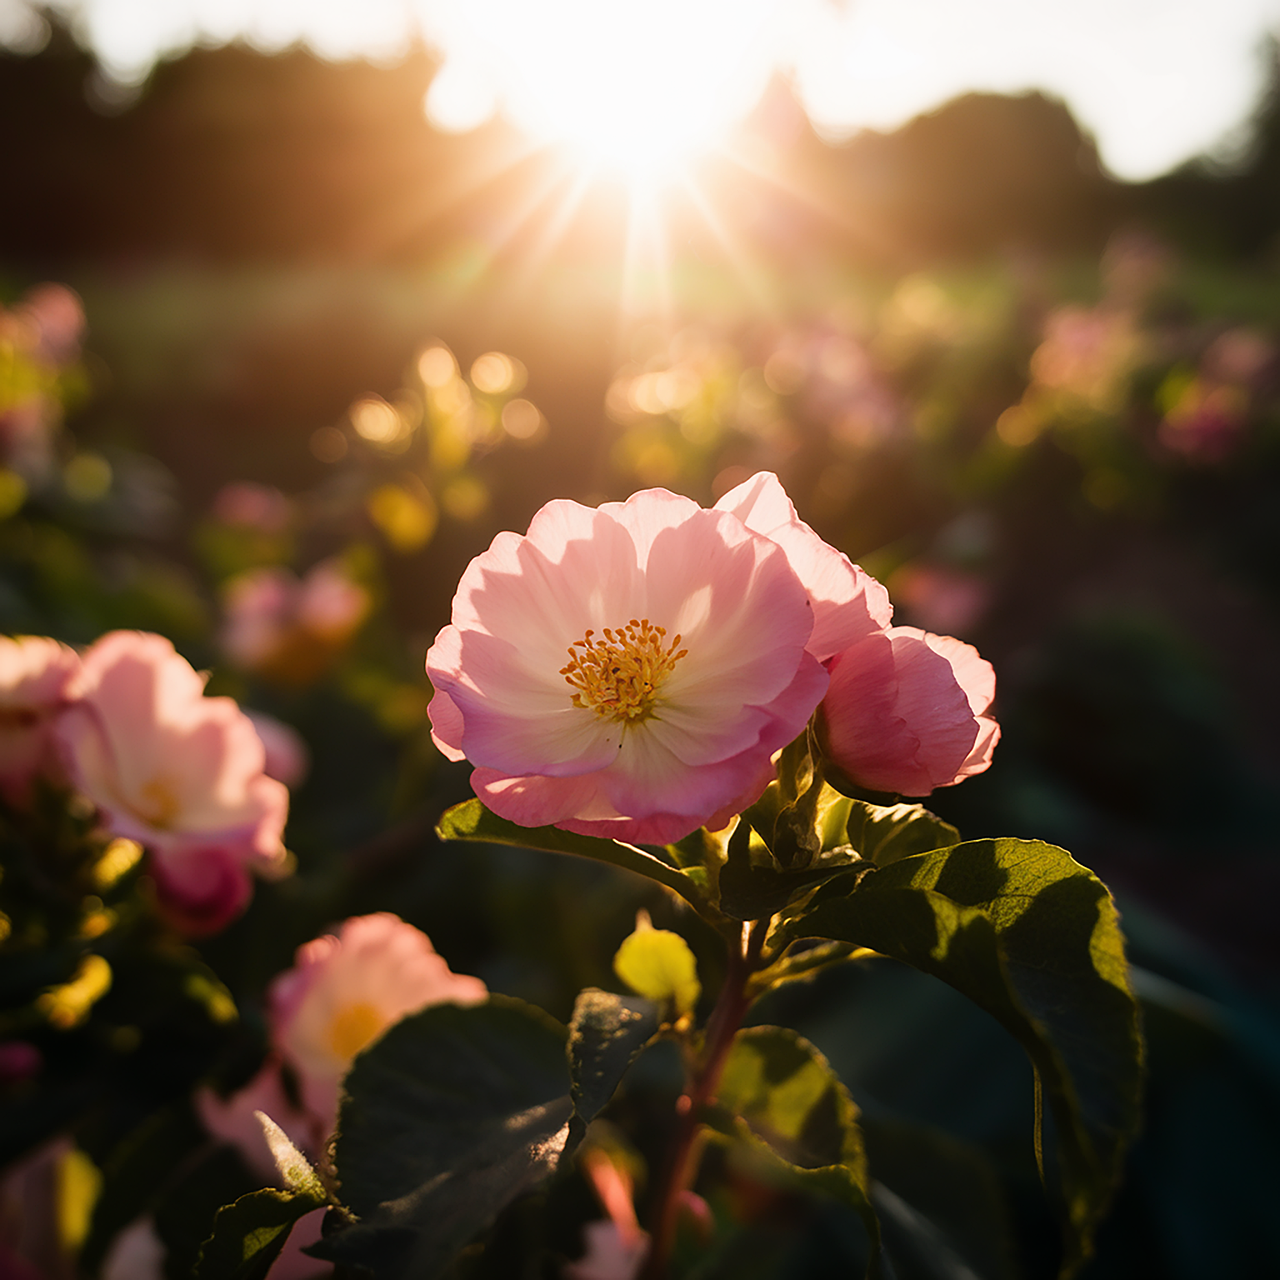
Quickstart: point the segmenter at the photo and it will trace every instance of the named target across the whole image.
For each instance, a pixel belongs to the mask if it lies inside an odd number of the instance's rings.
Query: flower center
[[[337,1057],[346,1063],[352,1061],[358,1052],[362,1049],[383,1030],[387,1020],[372,1004],[358,1001],[344,1006],[338,1010],[328,1029],[329,1046]]]
[[[571,699],[574,706],[587,708],[622,722],[643,720],[651,715],[660,685],[689,650],[678,648],[682,637],[678,634],[667,645],[665,628],[652,625],[648,619],[633,619],[621,629],[604,628],[601,638],[591,628],[567,650],[571,661],[559,672],[575,691]]]
[[[151,826],[160,830],[170,829],[182,808],[170,779],[158,776],[139,787],[138,803],[133,806],[136,813]]]

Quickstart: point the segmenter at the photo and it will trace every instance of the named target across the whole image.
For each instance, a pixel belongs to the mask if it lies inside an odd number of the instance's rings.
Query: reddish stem
[[[665,1280],[669,1258],[674,1242],[682,1195],[695,1177],[700,1152],[697,1139],[702,1126],[700,1118],[707,1104],[713,1100],[736,1033],[750,1003],[746,986],[758,963],[767,928],[767,921],[758,921],[744,928],[740,944],[731,950],[725,980],[707,1026],[700,1060],[692,1072],[686,1093],[679,1099],[677,1128],[656,1199],[656,1209],[649,1252],[638,1280]]]

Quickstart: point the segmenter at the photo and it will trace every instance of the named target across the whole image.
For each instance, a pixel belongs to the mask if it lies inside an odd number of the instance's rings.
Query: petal
[[[432,727],[432,740],[446,758],[455,762],[465,759],[465,754],[460,747],[463,730],[462,714],[457,706],[445,692],[437,690],[428,706],[428,714]]]
[[[572,690],[558,671],[568,659],[562,652],[554,671],[529,675],[514,645],[504,639],[473,631],[461,633],[459,663],[467,678],[459,681],[441,672],[437,677],[462,716],[463,730],[460,747],[472,763],[513,772],[577,774],[605,767],[616,755],[622,727],[617,721],[571,703]]]
[[[993,666],[980,656],[976,648],[953,637],[920,632],[913,628],[898,628],[894,631],[910,631],[923,637],[930,647],[949,662],[956,680],[964,691],[974,716],[980,716],[986,713],[994,700],[996,688],[996,678]]]
[[[762,471],[725,494],[716,504],[716,509],[732,514],[749,529],[768,537],[782,548],[814,604],[814,627],[809,649],[821,661],[826,661],[866,636],[888,626],[893,613],[886,588],[818,536],[798,515],[775,474]]]
[[[154,852],[150,866],[160,904],[166,915],[191,936],[205,936],[220,931],[243,911],[252,894],[252,880],[240,861],[218,850],[193,850],[178,852]]]

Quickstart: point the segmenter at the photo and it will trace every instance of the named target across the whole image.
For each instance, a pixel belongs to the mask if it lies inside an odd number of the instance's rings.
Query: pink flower
[[[274,567],[251,570],[233,579],[226,587],[226,621],[221,638],[222,649],[233,664],[290,684],[304,684],[316,678],[344,648],[366,617],[372,604],[368,592],[349,577],[338,560],[318,562],[301,580],[288,569]]]
[[[655,488],[593,510],[570,501],[551,501],[535,515],[525,536],[504,532],[465,570],[453,603],[452,623],[441,630],[426,659],[436,694],[430,708],[435,743],[450,760],[471,759],[473,788],[491,810],[523,826],[552,824],[575,832],[657,843],[678,839],[705,822],[715,827],[756,799],[772,775],[771,755],[799,734],[826,688],[827,675],[809,645],[816,621],[849,606],[847,585],[810,596],[789,558],[825,563],[788,520],[776,541],[755,532],[728,510],[704,510],[686,498]]]
[[[40,637],[0,638],[0,789],[12,800],[20,801],[28,793],[32,779],[38,774],[51,771],[55,763],[52,752],[54,718],[66,701],[68,686],[80,665],[76,652],[54,640]]]
[[[487,999],[487,988],[479,978],[453,973],[425,934],[391,914],[382,913],[348,919],[334,935],[325,935],[297,949],[294,966],[274,979],[267,998],[272,1051],[260,1072],[228,1100],[206,1088],[197,1094],[196,1108],[209,1131],[237,1148],[249,1167],[272,1184],[279,1176],[254,1111],[267,1113],[301,1151],[317,1159],[336,1123],[340,1084],[357,1053],[406,1015],[438,1003],[475,1004]],[[297,1083],[298,1103],[291,1101],[283,1085],[282,1067],[288,1065]]]
[[[212,508],[214,516],[224,524],[271,534],[283,533],[293,520],[293,504],[279,489],[251,482],[233,482],[222,487],[215,496]]]
[[[85,653],[79,674],[69,690],[74,700],[59,720],[57,734],[73,783],[98,807],[103,822],[113,834],[137,840],[151,852],[153,873],[162,899],[186,923],[204,932],[223,926],[243,907],[251,891],[248,870],[277,870],[285,856],[281,840],[288,804],[287,788],[264,774],[264,748],[252,724],[231,698],[203,696],[204,681],[162,636],[123,631],[106,634]]]
[[[825,753],[854,783],[870,790],[922,796],[941,786],[951,785],[988,768],[1000,731],[997,722],[987,714],[995,695],[995,672],[973,647],[951,637],[938,636],[908,627],[894,627],[860,641],[839,655],[831,666],[831,684],[819,713],[819,734]]]
[[[439,1003],[475,1004],[487,999],[487,988],[479,978],[453,973],[425,934],[388,912],[348,919],[335,935],[325,935],[299,948],[293,968],[275,978],[269,993],[269,1012],[275,1048],[297,1073],[302,1100],[309,1111],[323,1121],[327,1135],[336,1119],[339,1085],[357,1053],[405,1015]]]
[[[163,1280],[166,1249],[156,1230],[153,1219],[148,1215],[137,1219],[117,1235],[104,1260],[101,1272],[101,1280]]]
[[[565,1264],[562,1273],[566,1280],[633,1280],[638,1274],[648,1252],[649,1239],[643,1234],[636,1238],[626,1238],[615,1223],[610,1218],[586,1223],[583,1228],[586,1251],[582,1258]]]

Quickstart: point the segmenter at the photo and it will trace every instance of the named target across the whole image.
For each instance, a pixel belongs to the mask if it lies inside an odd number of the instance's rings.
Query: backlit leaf
[[[1089,1254],[1093,1231],[1115,1187],[1123,1155],[1139,1121],[1143,1053],[1137,1006],[1131,989],[1116,912],[1105,885],[1061,849],[1038,841],[981,840],[904,858],[868,877],[853,893],[841,897],[837,883],[819,889],[805,914],[789,924],[794,936],[819,936],[865,946],[941,978],[995,1016],[1020,1042],[1029,1055],[1055,1119],[1062,1184],[1070,1227],[1063,1273],[1073,1271]]]

